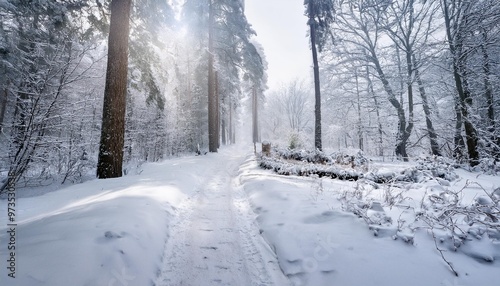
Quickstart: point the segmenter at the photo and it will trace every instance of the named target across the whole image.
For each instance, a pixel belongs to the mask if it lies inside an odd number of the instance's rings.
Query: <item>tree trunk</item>
[[[2,91],[1,95],[0,96],[0,134],[3,130],[4,128],[4,120],[6,108],[8,101],[8,91],[7,84],[6,84]]]
[[[413,59],[415,70],[415,76],[418,86],[420,95],[422,99],[422,103],[425,116],[426,120],[426,125],[429,138],[431,147],[431,151],[433,155],[438,156],[442,156],[439,150],[439,146],[437,140],[437,134],[433,126],[430,108],[427,96],[423,82],[420,76],[420,73],[417,65],[415,56],[413,54]]]
[[[395,94],[392,88],[383,71],[377,56],[374,49],[370,51],[371,53],[372,61],[375,66],[378,75],[388,96],[388,99],[392,106],[396,109],[398,118],[398,132],[395,152],[398,157],[406,158],[407,161],[406,144],[404,140],[406,125],[406,117],[404,109],[401,103],[397,99]]]
[[[492,154],[495,158],[500,159],[500,139],[497,135],[496,131],[495,112],[495,105],[491,80],[492,73],[491,75],[490,61],[488,53],[486,47],[487,40],[488,40],[486,31],[483,31],[483,43],[481,46],[481,51],[483,59],[483,68],[484,76],[483,80],[484,86],[484,94],[487,106],[487,129],[490,141],[491,141],[490,145],[492,145]]]
[[[407,84],[408,107],[408,122],[405,130],[404,145],[406,146],[414,126],[414,112],[413,89],[413,74],[412,55],[410,50],[407,50],[406,53],[407,75],[406,86]],[[409,160],[406,155],[405,161]],[[406,149],[405,152],[406,154]]]
[[[230,144],[234,144],[233,137],[233,113],[232,98],[233,97],[229,96],[229,125],[228,140]]]
[[[235,132],[236,127],[234,121],[233,124],[232,131],[231,140],[232,144],[236,144],[236,130]]]
[[[465,148],[465,143],[462,136],[462,131],[463,123],[461,110],[459,101],[458,97],[454,96],[455,103],[455,107],[454,105],[456,119],[455,122],[454,146],[453,153],[453,157],[458,160],[460,161],[465,158],[463,157],[465,156],[464,152],[466,147]]]
[[[126,101],[127,83],[128,57],[129,20],[130,16],[131,0],[113,0],[110,5],[111,11],[110,31],[108,39],[108,58],[104,98],[102,127],[97,169],[97,178],[113,178],[122,176],[123,149],[124,141]]]
[[[136,128],[134,120],[128,120],[125,125],[125,135],[124,157],[125,162],[132,160],[133,148],[134,137],[136,136]],[[132,95],[127,92],[126,99],[126,116],[130,119],[134,117],[134,109]]]
[[[222,118],[221,123],[221,140],[223,145],[227,145],[227,138],[226,133],[227,135],[226,128],[226,119],[224,118]]]
[[[403,93],[405,82],[403,78],[403,74],[401,64],[400,50],[396,46],[397,58],[398,72],[400,79],[400,95],[399,106],[401,110],[398,109],[398,132],[397,137],[396,148],[395,152],[397,156],[401,158],[405,161],[408,161],[407,148],[407,144],[413,124],[410,116],[407,124],[404,109]],[[409,103],[408,102],[409,109],[409,113],[413,114],[413,102],[410,103],[410,97],[412,100],[412,89],[410,77],[411,77],[411,67],[408,68],[406,81]]]
[[[468,106],[472,100],[468,89],[466,75],[464,74],[466,66],[462,72],[463,76],[461,76],[457,69],[454,73],[456,83],[462,87],[459,93],[460,104],[462,116],[464,120],[464,125],[466,137],[466,143],[468,152],[469,160],[469,164],[472,166],[476,166],[479,162],[479,154],[477,150],[477,146],[478,142],[477,132],[469,117],[469,113]]]
[[[7,51],[2,51],[0,54],[0,68],[1,66],[0,75],[0,89],[1,87],[0,94],[0,133],[2,133],[4,129],[4,124],[5,112],[8,101],[8,94],[9,80],[7,74],[7,68],[6,59]],[[6,36],[3,31],[4,31],[4,26],[3,28],[4,21],[0,21],[0,36],[2,37],[3,41],[7,41]]]
[[[377,97],[376,96],[373,88],[373,84],[369,73],[368,66],[366,66],[366,78],[368,85],[367,87],[368,91],[369,95],[370,94],[374,101],[376,114],[377,118],[377,125],[378,125],[377,129],[379,138],[378,139],[379,150],[378,155],[382,157],[383,157],[383,130],[380,113],[380,108]]]
[[[471,100],[469,92],[464,86],[466,83],[466,76],[462,74],[467,71],[465,69],[466,56],[463,50],[463,39],[464,35],[463,26],[466,22],[468,6],[457,7],[457,9],[461,9],[462,19],[455,19],[456,22],[460,21],[460,23],[456,23],[452,29],[452,22],[449,11],[448,2],[445,0],[442,2],[446,31],[450,52],[453,57],[453,76],[458,95],[457,100],[463,122],[465,129],[467,149],[470,165],[475,167],[479,162],[479,154],[477,150],[477,142],[478,144],[477,131],[470,120],[469,115],[468,106]],[[455,143],[459,143],[458,137],[458,131],[456,134]],[[470,5],[464,2],[460,5]],[[461,146],[455,145],[455,150]]]
[[[186,79],[187,91],[186,89],[187,97],[187,102],[188,106],[191,106],[193,100],[192,99],[193,97],[191,87],[191,63],[189,53],[188,51],[187,56],[187,74]]]
[[[357,102],[358,122],[358,148],[363,151],[364,148],[363,143],[362,121],[361,106],[360,97],[359,82],[357,69],[355,69],[356,92],[357,98]]]
[[[221,112],[219,112],[220,120],[220,134],[221,144],[223,145],[227,145],[227,106],[226,102],[227,98],[225,94],[224,96],[221,97],[220,108],[223,107]]]
[[[216,135],[217,149],[220,148],[220,133],[221,125],[220,120],[221,122],[220,105],[220,99],[219,82],[218,71],[215,71],[215,79],[214,77],[215,84],[214,82],[215,88],[215,96],[216,106],[215,104],[216,110],[216,125],[217,123],[216,131]]]
[[[208,122],[209,152],[217,152],[218,148],[217,131],[217,103],[215,91],[214,56],[214,16],[213,5],[212,0],[209,0],[209,22],[208,55]]]
[[[320,87],[319,68],[317,55],[316,38],[316,31],[314,17],[314,11],[313,6],[314,1],[310,0],[309,3],[309,17],[310,35],[313,63],[314,82],[315,90],[315,138],[314,136],[315,148],[318,150],[322,150],[321,120],[321,102]]]
[[[468,74],[467,65],[467,54],[464,54],[460,53],[462,55],[459,60],[458,74],[461,79],[462,87],[462,91],[463,95],[459,97],[460,99],[460,106],[462,114],[464,120],[465,138],[465,143],[467,146],[467,150],[469,157],[469,164],[472,166],[479,164],[479,154],[477,150],[478,137],[476,128],[473,125],[469,115],[469,106],[472,105],[472,99],[471,92],[469,86]]]
[[[256,143],[260,141],[259,139],[258,128],[258,101],[257,90],[255,86],[255,84],[252,88],[252,125],[253,143]]]

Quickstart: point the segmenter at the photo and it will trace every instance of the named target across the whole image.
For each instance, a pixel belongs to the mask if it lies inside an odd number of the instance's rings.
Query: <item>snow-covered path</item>
[[[383,203],[385,191],[400,192],[398,188],[363,189],[355,182],[291,176],[280,176],[270,171],[261,169],[250,150],[232,146],[204,156],[188,156],[142,165],[125,177],[106,180],[92,180],[38,196],[19,198],[16,203],[15,279],[8,277],[6,267],[0,277],[0,285],[27,286],[144,285],[167,286],[242,285],[312,286],[338,285],[498,285],[500,254],[497,228],[477,238],[478,232],[457,251],[446,250],[446,236],[439,246],[461,275],[456,278],[442,259],[429,232],[424,229],[413,231],[414,243],[408,243],[393,237],[400,223],[410,226],[400,219],[404,215],[411,219],[407,205],[392,207],[383,206],[383,214],[395,222],[379,230],[377,237],[363,219],[346,210],[344,198],[350,193],[362,192],[364,201]],[[410,207],[418,211],[423,195],[448,189],[456,191],[464,190],[464,203],[469,202],[486,190],[498,188],[498,177],[457,170],[460,178],[443,187],[434,179],[411,186],[404,194]],[[6,261],[12,256],[7,247],[7,200],[0,204],[0,260]],[[371,216],[381,213],[369,209]]]
[[[156,285],[284,285],[288,284],[280,270],[276,259],[260,236],[246,196],[238,185],[237,175],[239,167],[245,158],[241,153],[234,150],[224,150],[220,156],[220,161],[207,171],[206,179],[200,183],[195,195],[184,202],[178,211],[178,216],[172,227],[165,251],[163,268]]]

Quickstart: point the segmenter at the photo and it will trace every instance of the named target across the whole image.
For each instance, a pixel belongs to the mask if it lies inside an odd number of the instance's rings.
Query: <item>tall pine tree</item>
[[[127,84],[128,58],[128,47],[131,0],[112,0],[110,5],[111,11],[110,30],[108,40],[108,59],[103,110],[103,118],[97,170],[97,177],[100,178],[122,177],[123,148],[124,143],[126,100]]]
[[[314,82],[315,90],[315,133],[314,138],[315,148],[322,151],[321,119],[321,98],[320,83],[318,59],[317,53],[322,51],[322,49],[331,35],[330,26],[334,19],[334,5],[333,0],[305,0],[304,4],[306,7],[306,16],[308,16],[308,23],[310,30],[310,38],[313,61]]]

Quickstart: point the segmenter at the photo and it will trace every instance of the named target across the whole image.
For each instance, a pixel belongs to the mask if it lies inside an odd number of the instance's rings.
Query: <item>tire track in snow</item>
[[[240,165],[244,157],[219,153],[220,161],[211,172],[207,172],[207,178],[199,187],[196,195],[186,200],[178,210],[178,216],[173,224],[165,249],[163,267],[156,282],[156,286],[180,285],[282,285],[286,280],[280,270],[275,257],[261,238],[246,196],[235,179]],[[275,280],[282,280],[278,284]]]

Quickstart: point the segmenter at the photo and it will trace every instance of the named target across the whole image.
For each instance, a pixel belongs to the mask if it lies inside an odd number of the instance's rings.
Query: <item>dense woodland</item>
[[[467,1],[457,0],[425,1],[415,0],[327,1],[305,1],[306,14],[311,16],[308,24],[317,26],[316,43],[319,53],[319,76],[315,80],[321,83],[322,140],[324,149],[360,149],[367,155],[404,160],[416,156],[445,156],[472,166],[493,167],[500,158],[499,117],[500,100],[499,95],[500,1]],[[317,105],[313,84],[297,79],[285,84],[279,89],[266,97],[265,119],[263,123],[263,137],[274,139],[287,138],[290,146],[320,147],[312,141],[318,123],[313,115]],[[309,10],[311,2],[318,10]]]
[[[296,33],[308,31],[314,65],[311,71],[315,81],[295,78],[278,90],[266,92],[266,62],[263,49],[251,38],[255,33],[244,15],[244,0],[187,0],[183,1],[113,0],[0,0],[0,172],[4,190],[8,177],[23,186],[82,180],[85,175],[98,173],[99,178],[122,176],[138,164],[184,153],[216,152],[221,145],[236,143],[236,130],[244,113],[253,113],[253,141],[265,139],[289,146],[324,149],[357,148],[369,155],[403,160],[422,155],[445,156],[473,166],[492,167],[500,160],[500,2],[496,0],[304,0],[304,30]]]

